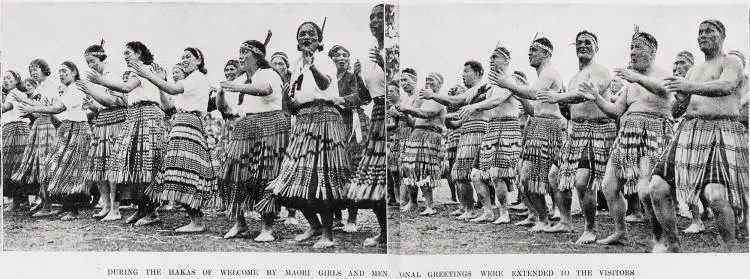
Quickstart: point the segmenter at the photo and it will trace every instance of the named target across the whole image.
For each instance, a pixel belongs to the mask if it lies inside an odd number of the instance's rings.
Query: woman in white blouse
[[[333,221],[332,211],[347,208],[345,185],[351,177],[350,162],[345,146],[346,136],[342,118],[333,101],[338,95],[338,88],[336,80],[336,68],[332,61],[322,53],[323,47],[321,43],[323,34],[319,26],[312,22],[304,22],[297,30],[297,48],[302,55],[292,63],[290,69],[292,71],[290,95],[299,108],[279,176],[269,184],[269,189],[273,190],[274,201],[280,205],[301,210],[310,226],[306,232],[295,237],[296,241],[306,241],[317,235],[323,235],[312,247],[323,248],[334,246],[332,231]]]
[[[264,44],[255,40],[242,42],[239,51],[239,62],[245,74],[232,81],[221,82],[223,91],[241,93],[242,98],[226,99],[236,112],[244,115],[234,123],[234,128],[226,150],[227,159],[219,173],[226,188],[228,216],[235,220],[235,224],[225,236],[225,238],[233,238],[248,230],[243,212],[251,210],[262,198],[268,183],[278,176],[286,147],[289,141],[289,134],[291,127],[282,109],[282,80],[279,74],[271,68],[269,62],[265,59],[266,49]],[[263,218],[264,226],[260,234],[254,240],[264,242],[273,241],[272,226],[278,209],[272,203],[259,203],[257,210]]]
[[[86,96],[73,82],[80,80],[79,69],[71,62],[67,61],[62,63],[59,72],[61,82],[64,87],[64,91],[60,98],[50,105],[20,105],[19,110],[23,113],[55,114],[61,122],[58,132],[58,140],[47,160],[46,168],[40,178],[42,185],[47,187],[51,201],[63,203],[62,212],[67,214],[60,219],[66,221],[78,218],[78,207],[82,204],[88,203],[90,199],[90,188],[87,182],[86,172],[89,160],[88,156],[91,139],[91,133],[83,106]]]
[[[119,193],[119,202],[127,202],[138,205],[138,210],[132,215],[126,219],[125,223],[134,223],[138,226],[153,224],[160,222],[156,210],[156,206],[145,194],[145,190],[155,179],[157,173],[161,170],[163,153],[165,146],[165,129],[163,120],[164,114],[160,107],[160,91],[153,83],[138,77],[133,71],[126,72],[127,78],[125,82],[114,78],[106,78],[96,71],[87,73],[87,79],[91,82],[105,87],[115,92],[125,93],[127,105],[126,118],[116,142],[113,147],[112,156],[106,166],[106,179],[115,184]],[[125,44],[124,58],[126,62],[144,67],[155,67],[153,55],[147,47],[138,40]],[[120,102],[117,95],[95,90],[85,90],[85,92],[104,103],[113,104]],[[113,206],[106,218],[110,220],[117,220],[121,219],[118,207]],[[85,89],[85,83],[79,83]]]
[[[3,81],[3,87],[4,99],[2,105],[2,116],[0,120],[2,127],[2,143],[3,195],[12,199],[12,203],[6,208],[10,211],[17,209],[24,198],[31,194],[36,194],[37,190],[20,183],[14,183],[11,178],[13,173],[18,170],[23,162],[23,154],[29,140],[29,119],[22,116],[17,107],[21,103],[17,100],[16,95],[25,95],[25,93],[21,92],[24,87],[19,74],[14,71],[7,71],[4,76]]]
[[[205,230],[202,220],[203,215],[201,208],[221,205],[218,185],[207,143],[205,130],[202,119],[207,112],[210,90],[210,86],[206,76],[205,61],[202,52],[195,48],[188,48],[183,51],[182,61],[184,70],[188,73],[186,78],[175,83],[170,83],[160,77],[145,66],[129,61],[128,66],[134,69],[138,75],[147,79],[164,92],[173,96],[174,105],[177,111],[173,118],[173,126],[169,133],[169,139],[162,169],[157,176],[155,183],[151,184],[146,192],[154,201],[176,201],[182,204],[191,220],[189,224],[176,229],[175,232],[201,232]],[[165,70],[161,69],[158,73],[164,76]]]
[[[31,128],[31,133],[28,137],[34,141],[28,143],[24,151],[23,160],[21,165],[13,174],[12,181],[31,188],[37,188],[42,200],[34,217],[39,217],[53,215],[61,212],[59,210],[51,211],[51,206],[47,189],[40,179],[45,170],[48,155],[57,142],[57,129],[53,123],[52,118],[49,114],[40,114],[35,116]],[[51,74],[51,70],[47,62],[41,59],[34,59],[29,66],[29,72],[31,77],[38,85],[33,93],[28,97],[21,95],[16,96],[18,101],[27,105],[51,105],[55,103],[59,97],[57,90],[57,86],[53,80],[48,78]],[[32,207],[32,212],[36,209]]]

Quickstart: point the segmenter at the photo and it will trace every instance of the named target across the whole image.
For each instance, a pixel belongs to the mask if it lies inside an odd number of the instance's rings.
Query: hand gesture
[[[462,107],[457,111],[457,113],[459,118],[465,121],[466,120],[477,111],[477,107],[473,105],[467,105]]]
[[[369,57],[372,62],[376,64],[382,68],[384,68],[384,59],[377,48],[371,48],[369,52]]]
[[[425,89],[421,89],[419,95],[420,93],[420,98],[423,99],[427,100],[434,99],[435,96],[437,95],[432,89],[428,88],[423,88]]]
[[[17,108],[20,113],[23,114],[28,114],[33,113],[30,110],[30,106],[29,106],[25,104],[18,104]]]
[[[538,91],[536,94],[536,99],[545,103],[551,103],[553,104],[559,102],[556,95],[558,94],[552,91],[548,91],[544,90],[546,91]]]
[[[301,49],[303,56],[303,66],[312,66],[314,62],[314,58],[313,53],[314,55],[314,50],[311,49],[310,46],[302,46]]]
[[[665,88],[668,92],[681,92],[686,91],[689,87],[689,81],[688,81],[681,77],[671,76],[670,77],[666,77],[664,80],[666,81]]]
[[[81,80],[75,82],[75,86],[80,90],[86,94],[91,96],[92,92],[85,81]]]
[[[239,91],[239,87],[235,82],[227,81],[223,81],[219,83],[222,90],[233,92],[237,92]]]
[[[167,78],[167,73],[165,69],[160,65],[156,63],[155,63],[153,64],[152,65],[152,72],[158,77],[163,80],[166,80]]]
[[[504,73],[497,71],[491,71],[488,75],[488,80],[495,85],[499,86],[504,88],[508,86],[511,82],[507,76],[506,77]]]
[[[103,79],[102,75],[95,71],[88,71],[86,74],[86,79],[92,83],[101,85],[103,80]]]
[[[354,63],[353,71],[354,75],[359,76],[361,76],[361,64],[359,60],[355,60],[357,61]]]
[[[132,61],[132,60],[127,62],[127,66],[135,71],[136,74],[140,76],[144,77],[149,74],[151,74],[151,71],[144,65],[138,61]]]
[[[599,94],[599,92],[598,88],[593,82],[589,81],[590,82],[581,83],[579,86],[577,91],[576,91],[579,96],[587,100],[595,100],[597,95]]]
[[[619,68],[615,68],[614,71],[616,75],[616,76],[629,82],[634,83],[638,81],[639,75],[639,74],[631,70],[627,69]]]

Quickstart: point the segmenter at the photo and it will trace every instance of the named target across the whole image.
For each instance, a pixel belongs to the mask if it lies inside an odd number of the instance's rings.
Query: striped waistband
[[[518,117],[506,116],[502,116],[504,117],[499,117],[491,119],[490,122],[497,122],[514,121],[519,121],[519,119]]]
[[[199,111],[189,111],[179,110],[178,109],[177,114],[190,114],[194,115],[198,117],[201,117],[202,113]]]
[[[535,118],[552,119],[562,119],[559,116],[550,114],[537,114],[529,116]]]
[[[141,101],[134,103],[128,107],[134,108],[133,107],[151,106],[160,106],[159,103],[151,101]]]
[[[739,121],[740,117],[741,116],[735,115],[685,115],[683,120],[691,120],[695,119],[702,120],[730,120]]]
[[[416,130],[419,129],[423,130],[430,131],[438,133],[442,133],[443,131],[443,129],[441,127],[429,125],[417,125],[413,128]]]
[[[614,120],[609,118],[596,118],[594,119],[572,119],[571,121],[575,123],[582,124],[590,123],[591,124],[605,124],[614,123]]]
[[[664,120],[670,120],[671,122],[672,118],[667,114],[663,114],[651,112],[630,112],[626,114],[625,117],[630,116],[634,116],[653,117],[660,118]]]
[[[335,105],[334,103],[330,101],[318,100],[313,100],[315,101],[305,103],[300,105],[298,108],[301,110],[302,109],[319,106],[326,107],[335,107]]]

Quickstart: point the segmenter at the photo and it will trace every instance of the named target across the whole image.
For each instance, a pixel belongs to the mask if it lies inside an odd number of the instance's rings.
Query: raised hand
[[[616,76],[629,82],[633,83],[637,82],[639,78],[639,74],[631,70],[627,69],[619,68],[615,68],[614,71]]]
[[[239,87],[235,82],[227,81],[223,81],[219,83],[222,90],[233,92],[237,92],[239,91]]]
[[[91,96],[92,92],[85,81],[81,80],[77,81],[75,81],[75,86],[80,90],[86,94]]]
[[[432,99],[437,95],[432,89],[428,88],[423,88],[422,90],[421,88],[419,95],[421,99],[423,99],[427,100]]]
[[[361,64],[359,60],[355,60],[357,61],[354,63],[353,71],[354,75],[359,76],[361,75]]]
[[[666,81],[665,88],[668,92],[682,92],[687,90],[690,86],[690,82],[681,77],[671,76],[670,77],[666,77],[664,80]]]
[[[371,48],[369,52],[369,57],[372,62],[376,64],[382,68],[384,68],[384,59],[380,53],[380,51],[379,50],[375,48]]]
[[[545,103],[556,103],[560,100],[557,99],[557,93],[556,93],[552,91],[548,91],[544,90],[546,91],[538,91],[536,94],[536,99]]]
[[[593,82],[589,81],[590,82],[581,83],[576,91],[579,96],[587,100],[595,100],[597,95],[599,94],[599,92],[598,88]]]
[[[141,76],[145,76],[152,73],[151,72],[151,71],[146,68],[143,64],[137,61],[128,61],[127,64],[128,67],[134,70],[137,75]]]
[[[462,107],[455,113],[457,113],[459,118],[465,121],[466,120],[477,111],[477,107],[473,105],[467,105]]]
[[[153,64],[152,65],[152,72],[157,75],[160,79],[165,80],[167,79],[167,73],[165,69],[160,65],[156,63],[155,63]]]

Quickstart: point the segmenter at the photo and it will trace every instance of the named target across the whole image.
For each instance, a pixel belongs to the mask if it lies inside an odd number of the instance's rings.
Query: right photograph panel
[[[399,68],[388,88],[390,106],[386,115],[389,132],[389,217],[400,216],[391,232],[391,254],[477,254],[630,253],[659,252],[717,253],[748,253],[748,185],[747,88],[748,12],[746,6],[677,6],[521,4],[457,4],[423,5],[403,3],[399,7]]]

